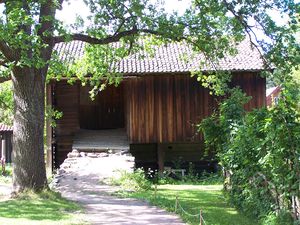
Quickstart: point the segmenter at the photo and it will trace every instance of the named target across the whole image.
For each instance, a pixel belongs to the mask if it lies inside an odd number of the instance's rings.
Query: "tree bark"
[[[14,192],[21,192],[27,189],[40,190],[47,186],[44,153],[44,137],[43,139],[44,124],[45,76],[40,70],[36,70],[29,68],[18,68],[13,70],[12,79],[13,83],[15,108],[14,115],[13,138],[13,155],[14,159],[13,163],[13,186]]]

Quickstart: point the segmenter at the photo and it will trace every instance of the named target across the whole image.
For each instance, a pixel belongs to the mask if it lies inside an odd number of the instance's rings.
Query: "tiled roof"
[[[12,131],[13,130],[12,127],[2,124],[0,124],[0,132],[8,131]]]
[[[181,43],[172,43],[160,46],[154,46],[154,53],[153,55],[143,52],[133,54],[115,63],[115,70],[120,73],[129,74],[158,73],[183,72],[189,72],[197,70],[204,71],[202,72],[218,70],[227,71],[259,71],[264,69],[263,61],[260,56],[259,52],[251,47],[249,41],[246,39],[237,46],[238,54],[234,56],[227,55],[217,63],[213,63],[206,62],[202,53],[194,53],[191,46]],[[84,52],[85,43],[80,41],[72,41],[70,42],[57,44],[55,48],[59,54],[60,59],[69,62],[79,58],[83,56]]]

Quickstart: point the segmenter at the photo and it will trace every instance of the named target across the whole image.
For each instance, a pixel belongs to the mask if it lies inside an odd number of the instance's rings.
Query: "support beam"
[[[2,145],[1,154],[1,160],[2,158],[5,162],[6,158],[6,143],[5,139],[2,139],[2,142],[1,147]]]
[[[6,168],[5,170],[6,164],[6,143],[5,139],[2,139],[1,144],[1,148],[2,146],[1,151],[1,163],[2,171],[2,175],[5,175],[6,173]]]
[[[52,174],[53,167],[53,163],[52,144],[52,131],[51,122],[51,118],[46,118],[46,157],[46,167],[50,174],[51,173]],[[52,107],[52,88],[51,84],[47,84],[46,89],[46,105]]]
[[[163,148],[161,144],[157,144],[157,157],[158,155],[157,159],[159,171],[160,172],[162,173],[164,170],[164,163],[165,153]]]

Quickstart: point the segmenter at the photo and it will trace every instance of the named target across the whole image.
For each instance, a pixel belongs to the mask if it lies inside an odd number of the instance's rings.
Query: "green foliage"
[[[286,211],[280,211],[278,215],[277,215],[273,212],[269,214],[263,219],[262,224],[265,225],[290,225],[295,224],[295,225],[297,224],[293,223],[293,218],[292,218],[290,213]]]
[[[151,188],[152,183],[146,178],[144,170],[143,170],[139,168],[133,172],[123,171],[118,171],[120,172],[120,176],[118,178],[114,178],[109,182],[113,185],[118,185],[122,187],[122,189],[126,190],[127,191],[139,191],[152,189]]]
[[[13,119],[13,98],[12,83],[9,81],[0,84],[0,123],[3,123],[8,125],[12,125]]]
[[[209,117],[202,120],[201,124],[198,125],[199,131],[203,131],[206,146],[207,154],[214,155],[216,150],[220,156],[223,152],[227,152],[228,148],[225,144],[227,140],[231,140],[232,137],[235,133],[237,128],[242,122],[243,117],[245,113],[243,106],[245,104],[251,99],[248,97],[238,88],[230,89],[229,97],[223,101],[219,108],[219,112],[215,112]],[[224,163],[223,161],[220,163]]]
[[[63,112],[53,109],[51,106],[46,106],[45,114],[46,120],[47,118],[50,122],[50,126],[52,127],[56,127],[56,120],[60,119],[61,117],[62,119],[63,113]]]
[[[299,85],[300,83],[300,70],[296,70],[298,71],[294,70],[292,75],[295,80]]]
[[[225,100],[221,103],[219,112],[204,120],[199,127],[203,132],[208,149],[215,148],[217,152],[217,156],[224,169],[226,177],[225,183],[225,187],[233,203],[238,207],[249,214],[261,218],[267,218],[266,221],[273,220],[274,215],[268,215],[272,212],[277,212],[276,217],[273,221],[280,221],[282,216],[279,212],[286,211],[292,214],[291,197],[300,197],[299,189],[300,169],[299,163],[300,147],[300,119],[296,101],[299,97],[299,89],[294,84],[284,84],[283,90],[279,104],[269,110],[263,108],[246,113],[243,108],[248,99],[238,90],[234,90],[229,98]]]
[[[216,71],[212,72],[204,74],[201,72],[194,72],[193,71],[192,76],[197,76],[197,80],[204,88],[208,88],[210,90],[210,94],[212,95],[221,96],[225,95],[225,94],[229,89],[228,84],[232,77],[230,73],[222,71]]]

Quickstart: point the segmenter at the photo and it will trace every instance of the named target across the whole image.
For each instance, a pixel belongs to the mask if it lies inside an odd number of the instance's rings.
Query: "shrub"
[[[111,184],[121,186],[124,190],[129,191],[138,191],[147,190],[151,189],[151,182],[146,178],[145,173],[143,169],[138,168],[133,172],[123,171],[123,170],[118,172],[120,172],[120,176],[118,178],[114,178],[111,180]]]
[[[287,212],[292,215],[296,216],[295,209],[298,209],[292,203],[292,198],[300,198],[299,184],[300,170],[300,163],[299,159],[300,151],[300,117],[297,109],[296,92],[283,89],[282,97],[278,105],[270,109],[263,108],[246,113],[243,106],[249,99],[238,89],[233,89],[228,99],[226,99],[220,104],[219,111],[214,113],[211,117],[203,120],[199,127],[204,133],[205,142],[207,147],[207,151],[215,150],[219,161],[223,168],[226,182],[224,187],[232,201],[237,207],[251,215],[260,218],[265,218],[266,224],[281,224],[281,221],[288,221],[288,215],[281,212]],[[276,212],[276,216],[271,213]]]
[[[276,215],[276,213],[272,213],[274,212],[268,214],[262,221],[262,225],[294,225],[293,220],[289,212],[285,211],[281,211]]]

